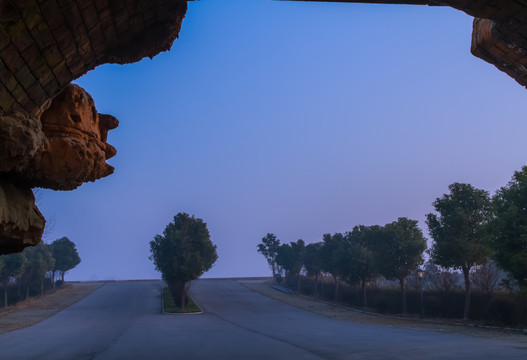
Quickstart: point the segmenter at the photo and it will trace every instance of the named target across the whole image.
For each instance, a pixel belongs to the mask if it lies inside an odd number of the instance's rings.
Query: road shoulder
[[[102,282],[76,282],[74,283],[67,283],[64,287],[57,289],[54,293],[49,293],[42,297],[29,299],[20,303],[15,306],[0,310],[0,334],[2,334],[31,326],[44,320],[79,301],[91,293],[103,284]]]
[[[379,315],[374,315],[362,312],[358,310],[336,305],[321,301],[301,295],[293,294],[287,294],[273,289],[268,281],[250,281],[238,280],[239,283],[252,290],[263,295],[299,308],[331,318],[340,320],[405,328],[449,334],[457,334],[483,338],[488,338],[512,341],[520,343],[527,343],[527,335],[517,332],[510,332],[499,329],[491,329],[472,327],[465,325],[458,325],[439,320],[432,320],[422,321],[418,319],[405,319]]]

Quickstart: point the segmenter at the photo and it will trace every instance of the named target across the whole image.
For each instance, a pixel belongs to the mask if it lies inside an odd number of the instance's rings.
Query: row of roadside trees
[[[363,297],[363,305],[367,306],[367,284],[381,276],[399,283],[402,296],[402,312],[406,313],[406,279],[423,264],[426,250],[431,264],[447,273],[459,270],[463,276],[465,292],[463,319],[469,319],[472,272],[490,260],[507,273],[509,282],[520,288],[527,287],[527,166],[516,172],[509,183],[497,191],[492,198],[487,191],[474,188],[469,184],[454,183],[449,186],[450,192],[435,200],[433,204],[436,213],[426,214],[426,221],[432,244],[428,249],[426,240],[416,221],[404,217],[383,226],[377,225],[370,226],[358,225],[346,233],[325,234],[320,242],[306,244],[301,240],[282,245],[275,235],[267,234],[258,246],[258,251],[265,257],[273,271],[273,277],[283,269],[288,277],[297,276],[300,286],[301,272],[315,279],[316,289],[320,275],[331,275],[335,281],[335,299],[337,298],[339,281],[354,285],[361,285]]]
[[[54,241],[50,244],[41,243],[36,246],[26,248],[23,252],[4,255],[0,256],[0,281],[3,287],[3,301],[4,307],[8,307],[8,293],[10,288],[17,289],[13,302],[29,298],[30,294],[30,289],[38,287],[40,291],[38,293],[43,296],[45,289],[46,279],[50,279],[48,282],[54,290],[56,277],[60,277],[62,284],[64,281],[64,274],[78,265],[81,260],[74,243],[66,237],[63,237]]]

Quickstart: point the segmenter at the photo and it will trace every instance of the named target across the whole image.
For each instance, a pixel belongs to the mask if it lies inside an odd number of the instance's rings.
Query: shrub
[[[518,307],[516,303],[513,298],[501,295],[491,299],[487,307],[487,320],[493,323],[499,324],[501,325],[505,324],[516,325],[519,319],[518,314]]]

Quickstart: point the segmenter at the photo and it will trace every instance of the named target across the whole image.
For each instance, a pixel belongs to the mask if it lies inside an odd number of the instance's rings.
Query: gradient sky
[[[132,65],[102,65],[76,81],[92,95],[99,112],[112,114],[120,120],[120,127],[110,133],[109,141],[119,152],[110,162],[117,169],[113,175],[70,192],[43,191],[39,205],[45,216],[57,219],[53,231],[45,237],[47,242],[66,235],[76,243],[83,262],[66,276],[71,280],[159,278],[149,258],[148,242],[161,232],[177,212],[187,212],[205,220],[220,258],[206,277],[269,275],[270,269],[255,247],[267,232],[275,233],[284,243],[302,238],[307,242],[321,241],[323,234],[348,231],[356,224],[382,225],[403,216],[418,220],[426,236],[425,214],[432,211],[432,202],[446,192],[452,182],[466,182],[493,193],[509,181],[514,171],[527,163],[526,90],[505,74],[470,54],[472,18],[451,8],[331,3],[276,2],[267,0],[204,0],[191,3],[179,37],[170,51]]]

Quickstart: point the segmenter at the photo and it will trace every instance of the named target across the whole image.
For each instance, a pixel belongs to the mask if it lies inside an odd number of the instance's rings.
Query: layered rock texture
[[[46,222],[35,205],[31,187],[42,187],[60,190],[71,190],[82,184],[112,174],[113,168],[105,161],[115,154],[115,149],[106,143],[107,132],[119,124],[112,116],[99,114],[90,95],[69,83],[102,63],[126,63],[133,62],[169,49],[179,32],[187,7],[186,0],[0,0],[0,254],[22,250],[25,246],[36,245],[40,240]],[[493,64],[523,85],[527,87],[527,0],[317,0],[325,1],[433,5],[453,7],[475,17],[472,47],[473,54]]]
[[[0,254],[21,251],[24,247],[39,244],[46,222],[36,206],[31,188],[40,187],[58,190],[71,190],[88,181],[94,181],[113,172],[114,168],[105,162],[117,152],[107,141],[108,131],[118,126],[118,121],[113,116],[98,113],[92,98],[85,90],[69,83],[102,63],[131,63],[169,49],[179,32],[187,7],[185,0],[0,0]]]
[[[302,1],[315,1],[365,3],[402,4],[440,6],[449,6],[462,11],[474,17],[471,52],[476,56],[492,64],[513,78],[521,85],[527,86],[527,0],[298,0]]]

